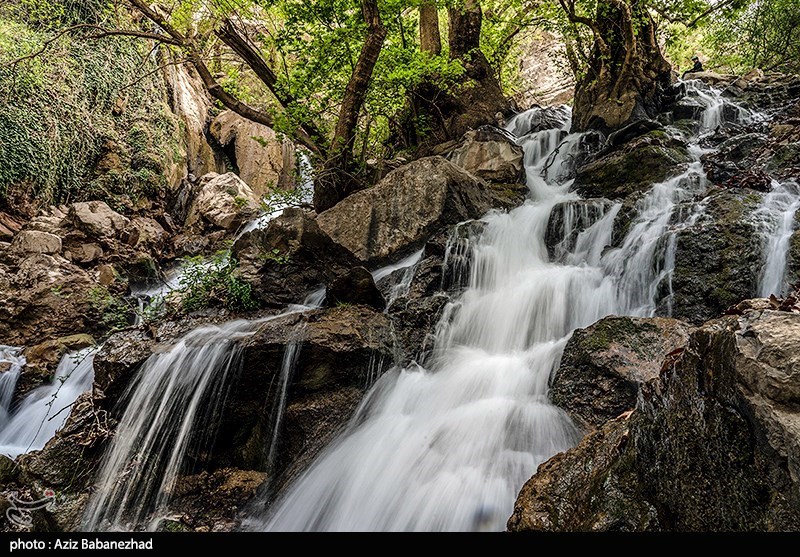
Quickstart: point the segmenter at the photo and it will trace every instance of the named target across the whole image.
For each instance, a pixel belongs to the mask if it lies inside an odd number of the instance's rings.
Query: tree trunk
[[[671,68],[661,52],[656,39],[655,24],[646,7],[646,0],[612,0],[599,3],[595,19],[588,23],[575,16],[573,10],[571,19],[588,25],[592,28],[595,38],[586,75],[577,82],[573,112],[573,130],[578,131],[595,129],[607,134],[639,119],[654,118],[661,108],[664,90],[670,85]]]
[[[420,50],[431,54],[435,56],[441,54],[441,40],[438,15],[438,10],[435,3],[431,0],[423,0],[419,8]]]
[[[359,116],[365,100],[370,80],[387,32],[381,20],[376,0],[362,0],[362,13],[367,24],[367,34],[359,56],[344,93],[333,138],[329,150],[329,155],[315,181],[314,202],[315,210],[319,213],[333,206],[361,186],[352,171],[352,155]]]

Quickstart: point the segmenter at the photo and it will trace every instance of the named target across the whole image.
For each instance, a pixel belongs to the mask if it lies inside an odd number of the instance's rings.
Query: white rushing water
[[[22,369],[26,363],[25,357],[22,354],[22,348],[15,347],[4,345],[0,345],[0,433],[8,421],[10,408],[16,386],[18,380]]]
[[[786,293],[788,286],[785,278],[786,272],[787,256],[790,246],[790,241],[796,229],[796,215],[800,207],[800,187],[794,179],[783,183],[773,182],[772,189],[764,198],[756,214],[762,223],[765,248],[764,266],[760,277],[759,288],[759,296],[766,297],[773,295],[779,296]]]
[[[485,229],[473,247],[469,285],[447,309],[438,327],[436,345],[425,368],[415,366],[389,373],[379,380],[347,429],[265,515],[250,518],[244,525],[247,529],[332,531],[403,530],[503,530],[518,491],[540,463],[573,445],[579,436],[569,418],[548,401],[548,381],[574,328],[586,326],[609,314],[654,315],[659,291],[667,291],[674,264],[674,236],[702,214],[703,202],[694,198],[705,189],[705,176],[698,161],[679,175],[653,187],[636,205],[637,214],[619,248],[609,248],[619,204],[604,204],[600,209],[585,212],[579,232],[574,219],[565,219],[562,234],[574,236],[574,244],[551,262],[544,240],[553,209],[582,202],[570,189],[569,170],[582,135],[569,133],[567,111],[557,128],[530,133],[517,140],[523,146],[531,200],[509,213],[494,211],[484,217]],[[509,129],[529,128],[538,118],[528,115],[509,121]]]
[[[239,339],[255,332],[258,321],[238,320],[218,326],[210,325],[193,330],[165,352],[152,355],[142,366],[128,389],[127,405],[97,477],[96,488],[84,515],[84,527],[88,530],[132,530],[144,527],[155,528],[169,500],[172,487],[180,471],[188,445],[198,431],[213,435],[214,420],[227,388],[227,376],[234,373],[239,362]]]
[[[27,394],[16,409],[12,412],[4,426],[0,430],[0,453],[13,458],[21,454],[40,449],[50,440],[61,427],[69,416],[71,406],[79,395],[91,389],[94,376],[92,362],[97,348],[88,348],[83,350],[67,354],[60,361],[54,379],[51,383],[37,388]]]

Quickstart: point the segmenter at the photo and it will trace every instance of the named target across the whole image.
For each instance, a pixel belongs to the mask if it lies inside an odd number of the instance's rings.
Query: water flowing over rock
[[[609,422],[569,451],[547,462],[523,488],[508,526],[510,530],[651,530],[684,531],[797,530],[800,524],[796,462],[798,442],[796,401],[800,391],[795,372],[800,344],[800,313],[748,308],[745,303],[741,314],[710,321],[693,333],[682,354],[666,359],[659,377],[644,386],[634,413]],[[760,308],[764,304],[752,303],[749,307]]]
[[[415,161],[393,171],[372,188],[353,194],[332,208],[320,214],[317,220],[322,231],[351,252],[363,262],[379,262],[392,255],[418,247],[434,232],[444,226],[479,217],[493,206],[490,189],[485,183],[441,157],[430,157]]]

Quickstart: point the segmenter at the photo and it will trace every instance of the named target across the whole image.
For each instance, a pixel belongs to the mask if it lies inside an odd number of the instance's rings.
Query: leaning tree
[[[637,119],[653,117],[659,110],[664,92],[670,85],[671,67],[662,54],[657,40],[655,23],[648,9],[647,0],[598,0],[589,13],[581,13],[575,0],[558,0],[571,23],[586,27],[591,31],[593,43],[586,66],[576,85],[573,113],[573,129],[578,130],[596,129],[605,132],[620,128]]]

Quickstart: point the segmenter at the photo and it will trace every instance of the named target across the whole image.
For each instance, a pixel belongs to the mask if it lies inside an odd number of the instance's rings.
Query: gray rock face
[[[317,220],[320,228],[336,242],[345,247],[363,262],[372,263],[384,261],[391,255],[410,250],[420,245],[439,228],[481,216],[493,206],[491,190],[485,183],[441,157],[428,157],[410,163],[393,171],[372,188],[355,193],[320,215]]]
[[[693,226],[677,234],[676,253],[676,264],[672,279],[673,296],[671,306],[674,317],[698,324],[718,315],[739,301],[756,296],[760,268],[762,264],[762,242],[758,225],[752,217],[761,200],[760,195],[749,190],[710,190],[705,216]],[[667,300],[666,296],[663,300],[661,311],[666,311],[663,305]]]
[[[62,241],[60,237],[51,233],[33,230],[21,230],[13,239],[11,245],[11,251],[18,254],[30,254],[34,253],[51,254],[57,254],[61,252],[62,246]]]
[[[212,136],[235,158],[234,162],[238,168],[240,177],[252,190],[259,199],[275,187],[286,189],[294,186],[294,174],[296,162],[294,145],[286,138],[280,139],[272,129],[257,123],[246,120],[232,111],[226,110],[221,113],[210,123],[209,130]]]
[[[797,530],[800,526],[800,471],[798,464],[800,441],[800,373],[800,313],[762,309],[765,303],[740,304],[738,314],[712,320],[693,332],[683,352],[666,359],[660,377],[644,385],[633,415],[610,421],[569,451],[546,462],[522,490],[508,528],[512,530],[580,530],[755,531]]]
[[[91,237],[100,238],[100,237],[113,238],[123,231],[130,221],[128,218],[112,210],[105,202],[99,201],[72,203],[66,218],[76,228],[82,231]]]
[[[552,378],[550,395],[552,402],[567,411],[584,430],[590,430],[634,407],[640,386],[644,383],[657,377],[664,359],[670,352],[685,345],[688,338],[688,328],[677,320],[665,318],[606,317],[588,328],[576,330],[566,346],[559,369]]]
[[[189,208],[185,226],[202,229],[207,227],[232,231],[257,213],[257,199],[252,189],[236,175],[230,172],[222,175],[211,173],[204,176],[200,179],[198,192]]]
[[[477,177],[488,181],[502,183],[518,183],[523,176],[523,149],[513,141],[513,137],[503,130],[490,126],[483,126],[478,129],[467,132],[459,143],[448,156],[448,160]]]

